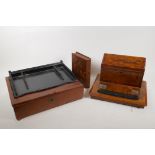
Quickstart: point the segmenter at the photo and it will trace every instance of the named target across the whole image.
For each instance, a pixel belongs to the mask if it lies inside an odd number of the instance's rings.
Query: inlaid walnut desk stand
[[[90,91],[90,94],[91,98],[102,100],[106,101],[119,103],[140,108],[144,108],[147,104],[147,90],[146,81],[143,81],[143,77],[145,69],[145,58],[139,57],[128,56],[111,54],[105,54],[101,65],[101,73],[97,75],[96,79]]]

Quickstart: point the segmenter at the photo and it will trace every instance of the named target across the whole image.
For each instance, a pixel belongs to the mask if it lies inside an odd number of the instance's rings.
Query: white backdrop
[[[155,94],[154,90],[155,86],[154,78],[155,80],[155,27],[0,27],[0,128],[155,128],[155,102],[154,104]],[[20,121],[16,121],[13,109],[11,105],[5,81],[5,76],[8,76],[8,70],[12,71],[45,64],[52,63],[62,60],[71,69],[71,52],[78,51],[92,58],[92,66],[91,83],[93,83],[97,73],[100,71],[100,65],[104,52],[139,56],[143,56],[147,58],[146,72],[144,78],[147,82],[148,94],[148,106],[143,109],[140,109],[128,106],[91,99],[88,94],[88,90],[86,90],[84,97],[80,100],[31,116]]]

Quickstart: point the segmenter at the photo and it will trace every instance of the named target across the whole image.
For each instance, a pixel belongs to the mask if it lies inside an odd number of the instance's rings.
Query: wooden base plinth
[[[122,104],[136,107],[141,108],[145,108],[143,107],[147,106],[147,90],[146,81],[144,81],[142,82],[142,86],[140,90],[140,92],[139,99],[136,100],[130,99],[119,97],[114,96],[110,95],[103,94],[98,92],[98,90],[100,82],[100,74],[98,74],[94,83],[90,91],[90,94],[91,98],[102,100],[110,102],[114,102]]]

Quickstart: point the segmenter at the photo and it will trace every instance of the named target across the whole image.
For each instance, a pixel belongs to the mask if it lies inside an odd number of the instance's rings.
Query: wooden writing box
[[[64,65],[62,61],[59,63],[51,64],[22,70],[11,72],[10,73],[9,77],[6,77],[6,80],[9,93],[11,102],[17,119],[19,120],[23,118],[51,108],[62,105],[66,103],[74,101],[83,97],[83,92],[84,88],[83,86],[76,78],[68,68]]]

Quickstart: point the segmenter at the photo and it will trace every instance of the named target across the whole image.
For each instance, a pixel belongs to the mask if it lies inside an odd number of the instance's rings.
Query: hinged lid
[[[90,80],[91,64],[91,59],[88,57],[78,52],[74,53],[72,53],[72,72],[74,73],[78,80],[82,82],[85,88],[89,88],[90,86]]]
[[[145,68],[145,66],[146,58],[142,57],[138,57],[132,56],[121,55],[111,54],[105,53],[104,56],[102,63],[102,65],[110,66],[114,67],[123,68],[137,70],[144,70]]]

